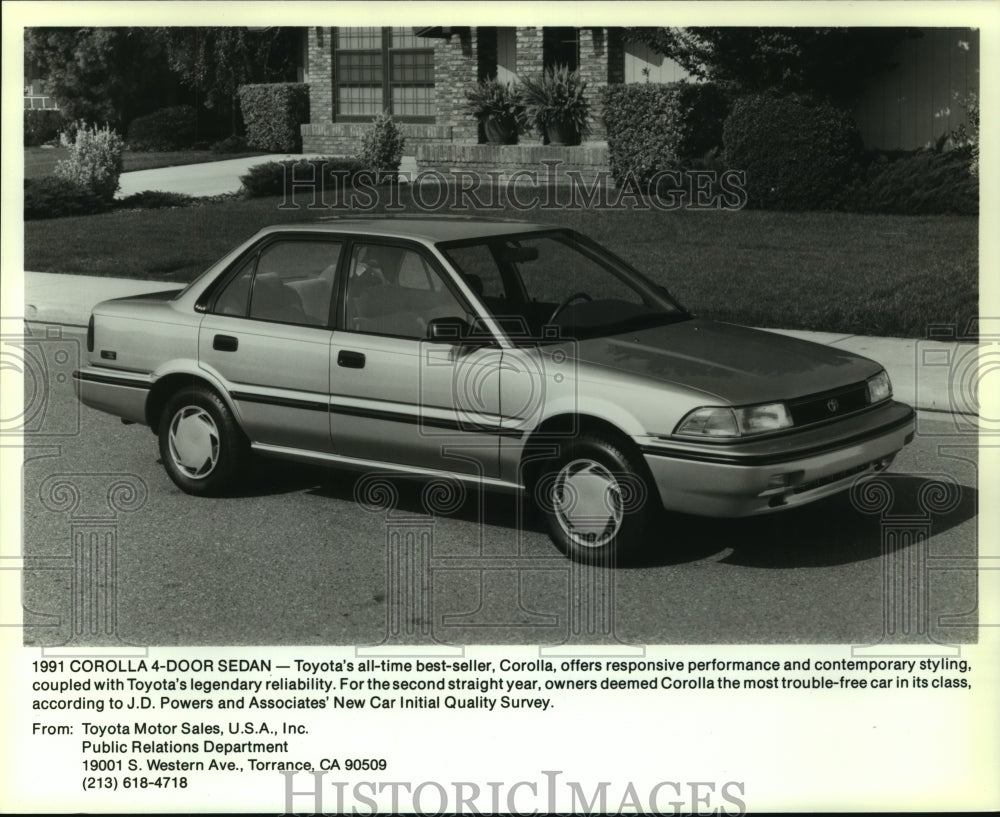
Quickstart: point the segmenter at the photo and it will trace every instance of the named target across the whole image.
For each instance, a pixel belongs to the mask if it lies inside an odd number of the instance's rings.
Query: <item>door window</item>
[[[348,269],[345,306],[345,326],[350,331],[417,339],[426,337],[428,324],[432,319],[447,317],[469,320],[467,311],[447,287],[436,269],[417,251],[404,247],[370,244],[359,244],[354,247]]]
[[[216,299],[214,312],[218,314],[245,316],[255,319],[310,326],[324,326],[328,324],[338,261],[342,246],[340,242],[308,240],[287,240],[274,242],[249,259]]]

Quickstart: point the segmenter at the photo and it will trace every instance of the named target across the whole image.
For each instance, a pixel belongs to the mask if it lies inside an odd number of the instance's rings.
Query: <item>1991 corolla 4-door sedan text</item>
[[[232,488],[250,451],[292,459],[416,474],[531,492],[557,546],[573,559],[605,563],[639,541],[655,508],[706,515],[743,516],[786,509],[846,489],[858,475],[885,469],[914,433],[914,411],[893,400],[888,375],[876,362],[846,352],[771,333],[692,317],[662,288],[598,245],[574,231],[518,222],[436,218],[382,218],[314,222],[265,228],[182,290],[102,302],[94,308],[88,331],[88,365],[75,374],[79,398],[87,405],[149,427],[158,435],[162,462],[174,483],[189,494],[216,494]]]

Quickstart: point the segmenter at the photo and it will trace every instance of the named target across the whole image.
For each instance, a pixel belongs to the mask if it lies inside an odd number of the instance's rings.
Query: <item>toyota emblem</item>
[[[839,403],[837,399],[831,399],[827,401],[826,406],[831,413],[836,412],[839,407]]]

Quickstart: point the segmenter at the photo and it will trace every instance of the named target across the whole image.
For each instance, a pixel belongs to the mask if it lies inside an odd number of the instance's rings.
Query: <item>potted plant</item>
[[[516,144],[518,133],[523,129],[525,122],[525,109],[521,96],[520,89],[509,82],[501,82],[496,76],[481,81],[466,92],[467,108],[482,125],[488,142],[498,144]]]
[[[563,145],[576,145],[589,133],[590,103],[584,94],[586,83],[577,72],[569,70],[567,66],[561,65],[546,70],[539,76],[522,79],[524,98],[527,108],[527,116],[538,131],[549,144]]]

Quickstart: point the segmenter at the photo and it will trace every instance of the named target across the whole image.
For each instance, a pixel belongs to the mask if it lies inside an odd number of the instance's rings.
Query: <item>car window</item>
[[[308,240],[285,240],[269,244],[258,254],[250,258],[217,298],[214,313],[247,316],[251,318],[303,325],[322,326],[328,323],[338,261],[342,246],[341,242]]]
[[[417,251],[403,247],[365,243],[355,245],[349,263],[344,311],[346,328],[351,331],[418,339],[426,337],[428,323],[435,318],[454,317],[470,320],[467,312],[447,287],[434,267]]]
[[[534,339],[551,337],[554,326],[559,336],[580,338],[614,334],[685,319],[686,314],[665,291],[650,282],[615,256],[592,242],[568,230],[524,235],[500,236],[474,241],[441,244],[441,249],[458,274],[479,292],[483,305],[513,341],[532,343]]]
[[[571,243],[544,238],[524,240],[518,243],[522,252],[517,254],[516,264],[528,301],[558,305],[577,293],[584,293],[594,301],[611,300],[638,305],[642,304],[642,298],[637,291],[614,276],[608,274],[607,268],[574,247]]]
[[[502,278],[495,258],[489,247],[485,244],[478,244],[470,246],[458,247],[449,252],[457,268],[466,282],[474,292],[481,296],[489,298],[504,298],[505,294]]]
[[[216,300],[214,310],[216,314],[243,316],[247,314],[249,295],[256,259],[255,255],[244,262],[241,269],[222,291]]]

